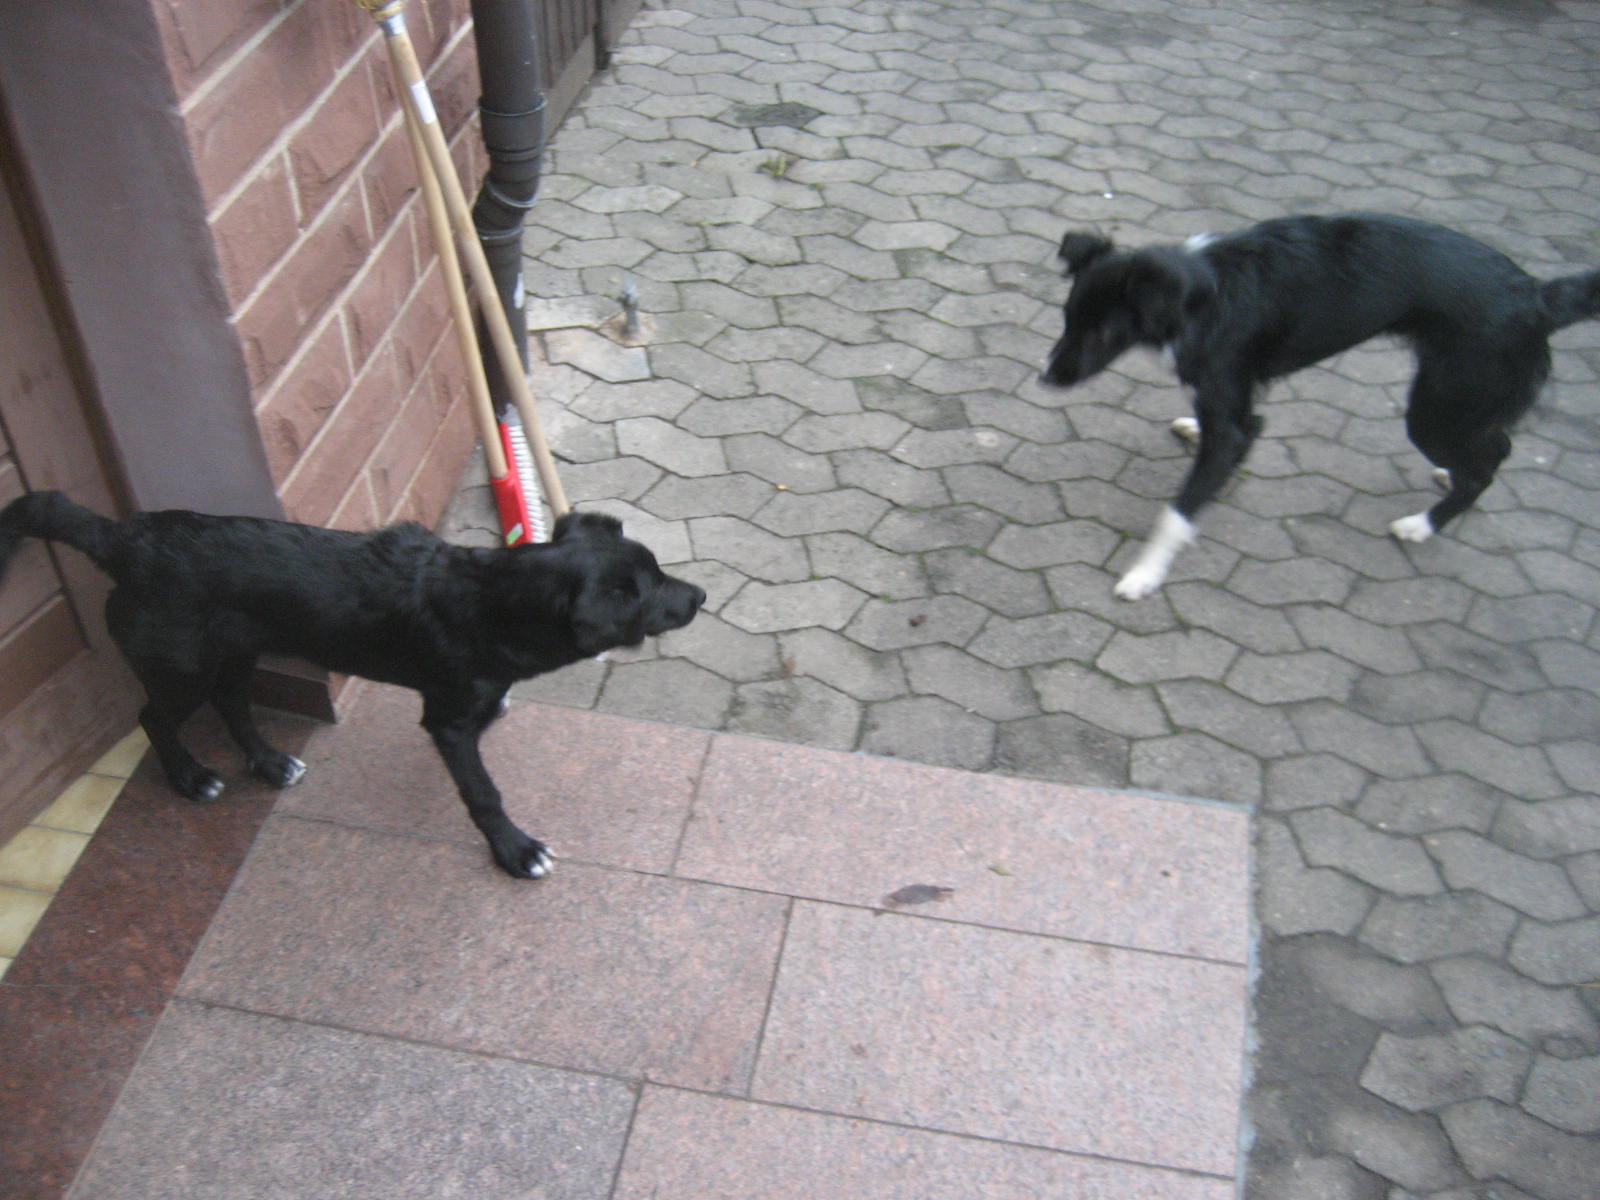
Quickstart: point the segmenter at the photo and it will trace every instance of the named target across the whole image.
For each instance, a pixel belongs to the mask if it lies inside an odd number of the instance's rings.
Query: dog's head
[[[1088,379],[1108,367],[1122,353],[1135,345],[1160,346],[1173,342],[1214,291],[1209,268],[1198,254],[1186,248],[1164,247],[1130,251],[1118,250],[1108,238],[1072,231],[1065,236],[1058,251],[1073,286],[1064,305],[1064,329],[1051,351],[1039,380],[1048,386],[1068,387]]]
[[[577,651],[587,657],[615,647],[638,645],[644,638],[687,626],[706,601],[706,593],[697,585],[665,574],[648,547],[623,535],[622,523],[614,517],[593,513],[569,513],[557,520],[549,548],[562,568],[565,589],[556,606],[567,619]]]

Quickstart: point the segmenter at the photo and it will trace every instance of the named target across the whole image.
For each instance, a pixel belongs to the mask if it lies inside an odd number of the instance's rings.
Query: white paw
[[[1145,598],[1157,591],[1163,582],[1166,574],[1165,568],[1143,565],[1137,565],[1121,578],[1114,587],[1114,595],[1121,599],[1130,601]]]
[[[288,770],[282,786],[292,786],[300,782],[304,777],[307,771],[307,766],[303,761],[291,756],[284,756],[287,758]]]
[[[1437,486],[1444,490],[1449,490],[1452,486],[1452,479],[1450,471],[1444,468],[1435,468],[1432,473],[1432,478]]]
[[[1416,543],[1420,543],[1429,539],[1434,532],[1429,516],[1426,511],[1397,519],[1389,525],[1390,533],[1399,540]]]
[[[1175,419],[1171,424],[1171,431],[1182,440],[1192,444],[1197,443],[1200,436],[1200,428],[1198,420],[1191,416],[1183,416]]]

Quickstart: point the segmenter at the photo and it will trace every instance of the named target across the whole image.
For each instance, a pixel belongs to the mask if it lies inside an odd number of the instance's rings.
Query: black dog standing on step
[[[174,789],[192,800],[216,799],[223,781],[189,754],[178,737],[181,724],[207,699],[218,710],[254,772],[278,787],[298,782],[305,764],[265,743],[251,717],[247,688],[259,654],[273,653],[302,658],[334,671],[414,688],[423,695],[423,721],[498,865],[514,877],[541,878],[552,867],[549,850],[510,821],[479,753],[479,737],[499,713],[512,683],[687,625],[706,600],[701,587],[663,574],[650,550],[623,536],[621,522],[599,514],[568,514],[557,521],[551,543],[503,549],[476,549],[450,545],[419,525],[406,523],[364,534],[255,518],[210,516],[181,510],[143,513],[118,522],[104,518],[51,491],[23,495],[0,512],[0,572],[25,536],[64,542],[85,554],[116,582],[106,604],[107,627],[148,694],[140,720]]]
[[[1542,283],[1495,250],[1450,229],[1412,219],[1372,214],[1272,219],[1232,235],[1194,237],[1184,244],[1127,251],[1094,234],[1068,233],[1059,248],[1073,285],[1064,307],[1065,327],[1040,378],[1045,385],[1067,387],[1090,378],[1135,344],[1168,350],[1180,380],[1192,390],[1195,418],[1179,418],[1173,429],[1199,444],[1188,478],[1114,592],[1127,600],[1149,595],[1160,587],[1178,550],[1194,538],[1194,518],[1241,462],[1262,425],[1252,405],[1268,383],[1381,334],[1397,335],[1412,344],[1418,361],[1405,418],[1412,443],[1448,478],[1448,493],[1429,510],[1393,521],[1389,529],[1400,540],[1422,542],[1475,502],[1510,451],[1509,430],[1533,403],[1550,370],[1549,334],[1579,320],[1600,316],[1600,269]]]

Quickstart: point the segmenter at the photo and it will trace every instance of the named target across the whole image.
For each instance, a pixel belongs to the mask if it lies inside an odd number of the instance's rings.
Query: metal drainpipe
[[[525,371],[528,364],[527,335],[521,263],[521,244],[525,215],[537,196],[544,141],[545,98],[542,89],[541,53],[537,25],[537,0],[471,0],[481,89],[479,120],[490,163],[472,210],[474,224],[494,278],[501,303],[508,316]],[[486,361],[495,409],[503,415],[512,401],[495,363]],[[488,359],[492,350],[480,328],[480,342]]]

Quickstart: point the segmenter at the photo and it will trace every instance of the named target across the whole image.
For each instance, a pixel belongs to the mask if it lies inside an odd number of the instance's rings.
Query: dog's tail
[[[1600,318],[1600,269],[1544,282],[1541,291],[1543,302],[1553,330],[1564,328],[1581,320]]]
[[[3,581],[10,559],[25,538],[31,537],[62,542],[82,552],[103,569],[107,568],[115,522],[77,504],[58,491],[38,491],[17,498],[0,511],[0,581]]]

